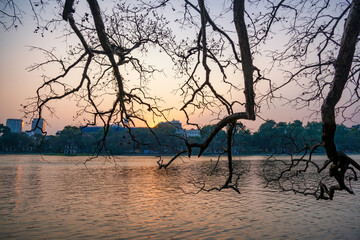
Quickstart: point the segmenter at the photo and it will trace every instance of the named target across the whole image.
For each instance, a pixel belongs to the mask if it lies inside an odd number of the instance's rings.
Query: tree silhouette
[[[336,128],[336,112],[341,112],[343,117],[346,118],[345,110],[359,101],[358,88],[359,79],[355,77],[359,71],[358,61],[355,54],[360,28],[360,1],[354,1],[350,4],[338,3],[331,7],[330,1],[319,1],[309,8],[308,3],[304,1],[297,5],[284,5],[282,0],[276,8],[289,8],[293,13],[292,28],[288,28],[292,37],[289,41],[285,50],[273,53],[274,61],[282,62],[286,60],[293,61],[297,67],[295,72],[288,71],[289,75],[287,81],[273,91],[293,81],[299,82],[304,78],[311,78],[300,97],[290,100],[298,105],[303,104],[308,105],[314,101],[321,101],[322,142],[312,146],[308,146],[304,149],[299,149],[299,152],[310,152],[309,156],[302,155],[299,159],[292,158],[290,163],[277,177],[270,180],[280,181],[283,177],[285,172],[292,173],[286,178],[290,179],[293,175],[297,177],[299,172],[306,172],[310,164],[316,167],[318,173],[322,173],[325,169],[329,169],[329,176],[336,180],[336,184],[329,187],[321,180],[312,194],[322,199],[332,199],[335,190],[345,190],[352,194],[352,190],[344,184],[346,179],[358,179],[355,169],[360,170],[360,165],[355,161],[341,152],[337,151],[334,140]],[[328,159],[320,166],[312,160],[312,153],[320,146],[325,148]],[[345,88],[350,91],[350,95],[343,105],[337,106]],[[292,171],[301,161],[306,163],[303,169]],[[308,59],[312,53],[316,52],[316,61],[310,63]],[[341,8],[340,13],[328,14],[335,7]],[[313,10],[315,14],[310,16],[308,12],[301,16],[305,9]],[[355,176],[348,178],[345,173],[349,170]],[[345,22],[344,28],[339,27],[342,18]],[[358,110],[358,106],[350,116],[354,117]],[[299,192],[291,185],[288,190]],[[310,194],[307,188],[300,193]],[[275,15],[270,16],[275,20]]]

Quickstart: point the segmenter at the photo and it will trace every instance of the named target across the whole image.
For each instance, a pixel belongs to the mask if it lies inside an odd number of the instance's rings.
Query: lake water
[[[102,159],[98,159],[85,165],[76,163],[85,161],[87,157],[45,156],[44,159],[37,155],[0,155],[0,239],[181,239],[356,239],[360,239],[360,181],[352,183],[356,196],[338,192],[333,201],[318,201],[311,196],[296,195],[290,192],[282,193],[269,188],[264,188],[264,183],[261,177],[255,173],[259,167],[261,156],[243,158],[242,162],[244,169],[251,169],[241,176],[240,185],[241,195],[232,190],[195,193],[197,189],[187,182],[191,179],[206,179],[209,184],[220,185],[225,180],[219,173],[207,178],[205,173],[212,169],[215,163],[210,157],[198,159],[184,159],[166,170],[157,168],[156,157],[118,157],[115,164],[106,162]]]

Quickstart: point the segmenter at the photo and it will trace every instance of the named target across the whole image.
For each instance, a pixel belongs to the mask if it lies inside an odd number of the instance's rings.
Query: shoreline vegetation
[[[93,154],[87,153],[71,154],[73,155],[61,153],[52,153],[30,152],[0,152],[0,155],[34,155],[55,156],[63,156],[67,157],[68,156],[72,157],[83,156],[88,156],[90,157],[95,155]],[[127,156],[131,157],[133,156],[160,157],[171,157],[174,155],[172,154],[150,154],[138,153],[135,153],[131,154],[108,154],[108,156]],[[231,156],[236,157],[257,156],[286,156],[290,154],[286,153],[268,153],[258,152],[260,153],[236,154]],[[213,154],[209,153],[207,154],[203,154],[200,156],[205,157],[216,157],[220,155],[215,153]],[[311,155],[318,156],[326,156],[326,153],[322,152],[318,152],[320,153],[315,153]],[[350,155],[360,155],[360,151],[358,152],[344,152]],[[192,154],[191,157],[197,157],[197,154]],[[104,154],[99,154],[99,157],[104,156],[106,155]],[[187,154],[183,154],[185,155],[180,155],[183,156],[187,156]]]
[[[145,128],[138,128],[128,129],[122,128],[112,129],[108,134],[106,138],[106,147],[100,151],[98,149],[98,143],[102,140],[103,134],[102,128],[95,132],[84,132],[81,128],[73,126],[67,126],[55,136],[42,136],[41,134],[30,136],[24,133],[19,134],[10,132],[6,127],[2,126],[0,141],[0,154],[28,154],[84,156],[92,156],[95,154],[115,156],[172,156],[186,148],[183,138],[187,136],[181,135],[182,131],[170,124],[163,124],[151,129]],[[301,149],[308,145],[314,145],[321,142],[321,138],[322,126],[320,122],[309,122],[304,127],[302,122],[296,119],[293,123],[277,122],[270,120],[261,125],[258,131],[252,133],[244,128],[235,129],[232,148],[234,156],[269,155],[273,154],[281,155],[301,153]],[[335,142],[339,151],[352,154],[356,154],[360,153],[360,125],[355,125],[350,128],[338,124],[335,138]],[[217,156],[223,152],[225,148],[226,138],[225,128],[212,141],[204,155],[209,156]],[[215,125],[208,125],[201,128],[197,137],[186,137],[189,142],[195,142],[206,138],[212,131]],[[326,154],[322,147],[314,153],[324,155]],[[196,155],[199,153],[195,151],[191,155]],[[141,143],[137,139],[141,139]]]
[[[11,155],[16,155],[20,156],[23,155],[32,155],[53,156],[74,157],[91,157],[95,155],[87,154],[73,154],[73,155],[58,153],[29,153],[25,152],[21,153],[8,153],[0,152],[0,156]],[[110,155],[113,157],[171,157],[174,155],[170,154],[163,155],[147,154],[138,154],[134,153],[136,154],[128,154]],[[233,155],[233,157],[249,157],[254,156],[269,157],[274,155],[275,156],[287,156],[289,155],[285,153],[279,154],[273,154],[267,153],[269,154],[261,153],[254,153],[252,154],[245,154]],[[220,155],[216,154],[205,154],[201,156],[204,157],[217,157]],[[346,152],[346,154],[351,155],[360,155],[360,152]],[[326,156],[326,153],[314,153],[313,156]],[[197,157],[197,155],[192,155],[192,157]],[[99,155],[99,157],[103,156],[105,155]],[[187,155],[183,155],[186,156],[187,158]],[[224,158],[226,158],[225,155]]]

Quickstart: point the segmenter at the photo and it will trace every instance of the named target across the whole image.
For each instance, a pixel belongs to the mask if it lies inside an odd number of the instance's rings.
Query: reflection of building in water
[[[9,127],[11,132],[17,133],[21,133],[23,130],[23,120],[19,119],[7,119],[6,124],[7,127]]]
[[[17,168],[16,172],[16,176],[14,186],[15,199],[14,200],[15,204],[14,208],[15,207],[16,212],[18,211],[21,205],[22,201],[21,198],[22,200],[22,169],[20,165],[18,165]]]
[[[21,188],[22,190],[21,184],[22,174],[22,170],[20,165],[17,166],[17,171],[15,185],[15,190],[17,195],[20,195],[21,193]]]
[[[39,123],[38,121],[38,118],[34,118],[32,122],[31,129],[33,130],[32,133],[35,134],[43,134],[44,131],[45,133],[45,121],[42,119],[39,120]],[[38,124],[37,125],[37,121],[38,123]]]

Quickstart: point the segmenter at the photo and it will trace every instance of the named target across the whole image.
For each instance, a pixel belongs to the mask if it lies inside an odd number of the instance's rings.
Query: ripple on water
[[[265,189],[259,176],[251,172],[243,175],[240,182],[240,195],[232,191],[191,194],[184,194],[182,190],[197,191],[188,181],[190,176],[195,179],[206,179],[208,184],[216,185],[222,184],[225,178],[218,173],[208,178],[207,174],[213,167],[213,163],[207,161],[191,162],[176,165],[166,171],[158,170],[153,158],[145,158],[137,159],[133,157],[120,160],[125,162],[118,166],[102,165],[100,161],[87,167],[73,164],[85,159],[56,157],[52,156],[47,163],[37,156],[14,156],[6,159],[0,155],[0,239],[107,239],[141,239],[145,238],[162,239],[314,239],[330,238],[335,239],[356,239],[360,234],[360,200],[357,195],[340,194],[334,201],[317,201],[311,197],[306,197],[289,193],[279,193],[270,188]],[[359,183],[353,185],[355,192],[360,192]]]

